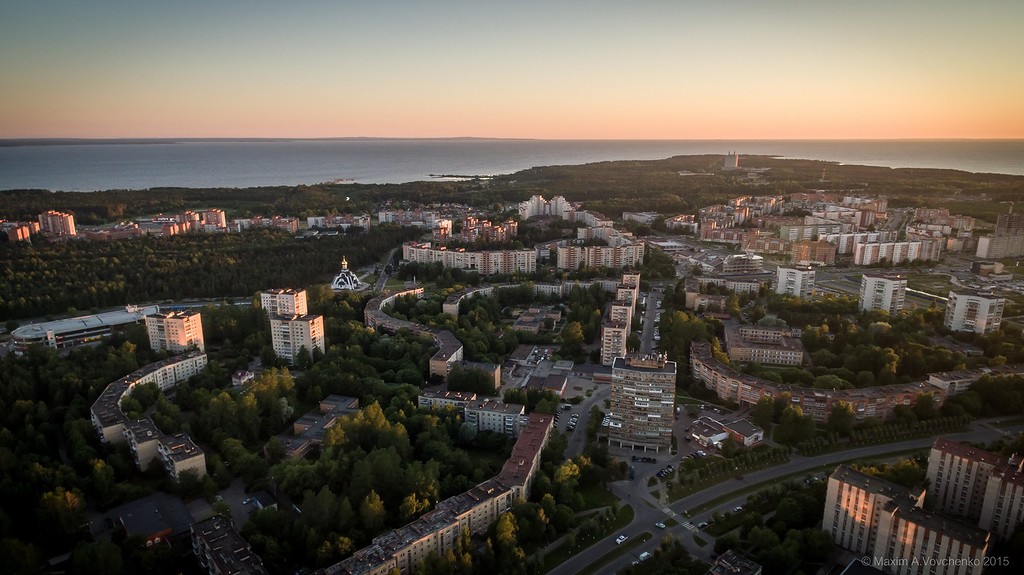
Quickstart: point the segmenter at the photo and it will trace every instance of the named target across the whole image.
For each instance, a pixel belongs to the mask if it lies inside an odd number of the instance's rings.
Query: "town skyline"
[[[300,6],[243,7],[235,3],[139,6],[124,2],[21,4],[7,7],[0,28],[0,71],[10,81],[0,108],[0,138],[320,138],[324,137],[598,139],[1010,139],[1024,137],[1024,114],[1015,103],[1024,99],[1024,79],[1008,72],[1024,53],[1024,42],[1013,28],[1024,16],[1024,6],[992,0],[968,6],[950,2],[831,6],[796,1],[768,7],[745,1],[690,5],[644,3],[637,7],[522,4],[494,7],[466,3],[361,5],[313,2]]]

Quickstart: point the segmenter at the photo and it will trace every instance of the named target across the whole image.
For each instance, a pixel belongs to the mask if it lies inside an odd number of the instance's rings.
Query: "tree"
[[[86,518],[84,512],[85,504],[81,492],[76,489],[68,490],[63,487],[58,487],[51,491],[44,493],[40,501],[38,519],[41,532],[50,534],[50,536],[59,540],[72,538],[78,533],[79,527],[85,523]]]
[[[767,396],[762,396],[752,410],[752,418],[754,423],[766,431],[770,430],[773,419],[774,411],[774,402],[772,398]]]
[[[775,439],[781,443],[791,445],[795,445],[799,443],[810,439],[814,436],[815,426],[812,417],[804,415],[801,408],[795,405],[786,406],[779,423],[775,430]]]
[[[118,575],[123,572],[123,560],[120,547],[108,541],[98,541],[91,543],[82,543],[77,546],[72,553],[71,562],[74,568],[74,572],[89,575]]]
[[[369,532],[374,533],[378,532],[383,528],[386,516],[386,510],[383,502],[378,494],[372,489],[368,495],[364,498],[360,506],[360,519],[363,525]]]
[[[853,407],[850,403],[843,401],[836,401],[832,406],[826,427],[830,431],[844,436],[848,436],[852,432],[856,419]]]

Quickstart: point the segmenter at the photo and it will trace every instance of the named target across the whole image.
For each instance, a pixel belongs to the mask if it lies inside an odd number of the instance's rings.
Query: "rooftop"
[[[672,374],[676,374],[676,362],[667,360],[667,356],[661,355],[654,354],[646,356],[636,356],[618,357],[614,359],[613,366],[613,370],[620,369],[645,372]]]
[[[910,495],[910,490],[898,484],[860,472],[847,465],[843,464],[837,467],[835,471],[831,474],[830,479],[835,479],[842,482],[856,487],[864,491],[885,496],[892,499]]]
[[[168,531],[171,536],[181,534],[188,531],[193,519],[187,508],[181,499],[164,493],[155,494],[118,506],[110,511],[109,516],[122,524],[129,536],[149,536]]]
[[[125,309],[97,314],[27,325],[15,329],[12,333],[13,337],[20,340],[34,340],[45,337],[48,332],[52,332],[57,335],[65,334],[71,332],[115,326],[139,322],[146,316],[159,313],[159,306],[150,306],[139,308],[128,305]]]
[[[249,545],[241,536],[235,528],[232,522],[222,516],[215,516],[192,525],[193,538],[200,542],[211,563],[211,571],[215,570],[220,573],[244,573],[258,575],[267,573],[258,555],[254,553]]]

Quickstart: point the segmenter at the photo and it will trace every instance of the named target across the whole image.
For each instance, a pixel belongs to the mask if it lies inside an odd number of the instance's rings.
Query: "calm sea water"
[[[431,174],[484,175],[506,174],[535,166],[577,164],[610,160],[646,160],[693,154],[723,154],[734,150],[742,154],[769,155],[891,167],[948,168],[976,172],[1024,175],[1024,140],[980,140],[792,141],[773,140],[647,141],[462,140],[344,139],[336,140],[212,141],[100,144],[0,146],[0,189],[39,188],[54,190],[91,191],[106,189],[143,189],[162,186],[201,187],[239,187],[308,184],[344,179],[362,183],[399,183],[432,179]]]

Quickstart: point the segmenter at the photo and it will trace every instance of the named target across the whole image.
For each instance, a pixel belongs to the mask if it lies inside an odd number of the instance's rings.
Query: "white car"
[[[620,545],[628,539],[628,536],[622,535],[621,535],[617,537],[616,542],[617,545]]]

